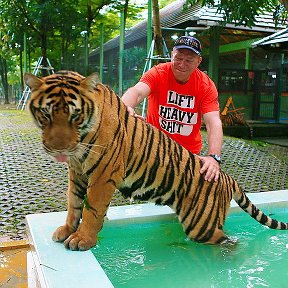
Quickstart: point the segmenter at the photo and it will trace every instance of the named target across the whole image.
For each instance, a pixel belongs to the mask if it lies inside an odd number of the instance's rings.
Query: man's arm
[[[203,117],[208,135],[208,155],[212,154],[221,155],[221,151],[223,142],[223,134],[222,123],[220,118],[219,111],[214,111],[203,114]],[[206,157],[200,157],[203,163],[203,165],[200,171],[201,173],[205,173],[205,179],[209,181],[215,180],[216,181],[218,180],[220,171],[220,165],[213,157],[208,156]]]
[[[128,112],[133,116],[135,116],[135,110],[134,112],[135,107],[143,101],[150,93],[150,87],[146,84],[142,82],[138,82],[136,85],[130,88],[125,92],[121,98],[121,99],[127,107]]]
[[[206,128],[208,135],[208,155],[211,154],[216,154],[220,156],[221,154],[222,147],[223,141],[223,133],[222,124],[218,110],[213,112],[209,112],[203,115],[204,122],[206,126]]]

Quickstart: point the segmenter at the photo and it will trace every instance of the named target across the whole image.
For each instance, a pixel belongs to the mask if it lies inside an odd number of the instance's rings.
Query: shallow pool
[[[96,247],[91,250],[108,276],[115,288],[139,288],[160,287],[171,288],[178,287],[185,288],[202,287],[236,288],[247,287],[288,287],[288,231],[282,231],[272,230],[261,225],[245,213],[241,211],[230,215],[225,224],[225,229],[226,234],[238,240],[238,245],[225,247],[199,244],[188,240],[177,219],[172,218],[148,222],[143,221],[107,222],[101,232],[99,241]],[[262,209],[268,214],[272,214],[275,219],[288,222],[288,208],[276,208]]]

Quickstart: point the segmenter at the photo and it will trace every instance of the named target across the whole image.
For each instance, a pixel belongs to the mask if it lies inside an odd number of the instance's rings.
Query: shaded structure
[[[283,123],[288,123],[288,61],[287,57],[288,49],[288,27],[252,43],[252,47],[259,50],[260,49],[266,52],[267,58],[274,59],[274,63],[269,64],[256,74],[257,78],[256,87],[257,91],[255,99],[255,110],[254,108],[255,116],[259,119],[269,119],[267,120]]]
[[[265,49],[281,52],[281,53],[286,52],[288,51],[288,28],[285,28],[273,34],[263,38],[260,40],[256,41],[252,43],[252,47],[256,47],[259,46]]]
[[[256,96],[259,91],[255,84],[258,80],[257,71],[261,71],[273,65],[277,67],[281,61],[278,55],[272,54],[261,48],[251,48],[253,43],[278,31],[284,27],[275,27],[272,13],[264,13],[256,18],[255,24],[252,28],[234,23],[223,23],[223,14],[217,12],[217,8],[204,6],[197,4],[184,10],[185,0],[178,0],[160,10],[161,27],[163,36],[170,51],[176,37],[187,33],[195,35],[203,43],[203,59],[200,68],[208,73],[216,84],[220,93],[220,105],[224,106],[228,98],[232,96],[237,107],[245,107],[244,113],[248,119],[260,120],[262,118],[256,114],[260,111],[254,109]],[[124,90],[137,82],[142,73],[147,53],[147,33],[152,29],[149,21],[144,20],[125,32],[124,49],[124,69],[123,74]],[[99,65],[100,47],[91,52],[89,56],[89,61],[94,70],[103,70],[103,81],[111,86],[117,91],[119,48],[119,36],[105,43],[103,47],[104,58],[103,67]],[[274,116],[268,117],[270,121],[278,121]]]

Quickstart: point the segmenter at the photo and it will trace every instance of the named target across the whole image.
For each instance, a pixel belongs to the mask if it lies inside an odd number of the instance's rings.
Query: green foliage
[[[288,12],[283,4],[278,4],[274,12],[273,16],[277,24],[279,23],[283,25],[286,23],[287,23],[288,16]],[[288,7],[288,4],[287,5]]]
[[[257,146],[264,147],[268,146],[269,144],[265,142],[258,140],[253,140],[255,141],[251,141],[251,145],[253,145],[257,147]]]
[[[24,33],[27,38],[29,59],[37,60],[41,55],[45,57],[47,56],[55,69],[68,69],[81,70],[81,66],[83,61],[85,46],[84,32],[88,32],[90,51],[100,45],[100,34],[99,27],[102,22],[104,25],[104,41],[107,41],[119,34],[119,12],[123,7],[123,3],[115,0],[64,0],[60,1],[54,0],[0,0],[0,26],[1,32],[0,55],[8,59],[8,50],[11,55],[19,55],[23,50],[23,45]],[[127,26],[130,26],[140,19],[138,13],[143,10],[143,6],[129,5]]]
[[[159,9],[161,9],[175,1],[176,0],[159,0]]]

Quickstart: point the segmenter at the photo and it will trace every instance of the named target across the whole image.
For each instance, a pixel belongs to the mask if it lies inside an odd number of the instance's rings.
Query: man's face
[[[177,82],[182,83],[186,83],[188,80],[193,71],[198,67],[202,60],[202,58],[192,51],[188,49],[176,49],[174,48],[171,55],[172,70],[174,74],[174,76]]]

